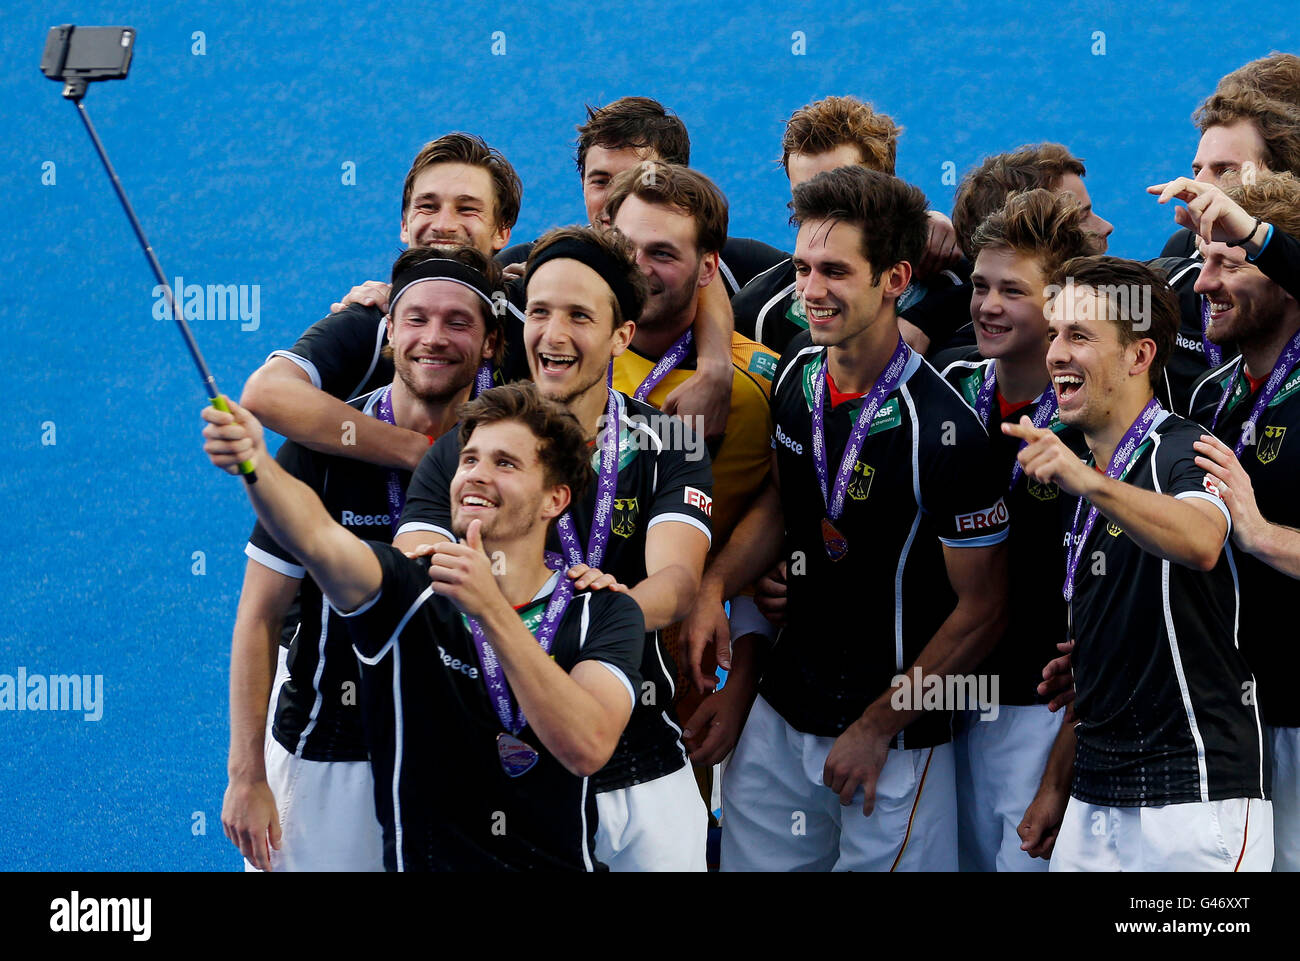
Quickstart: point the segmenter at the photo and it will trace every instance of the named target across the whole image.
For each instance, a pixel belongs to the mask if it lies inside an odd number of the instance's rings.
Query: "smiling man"
[[[1086,216],[1073,197],[1041,189],[1011,195],[1004,207],[987,218],[974,232],[971,311],[978,352],[945,368],[944,375],[979,416],[1007,485],[1007,502],[1013,521],[1009,537],[1009,571],[1015,593],[1006,630],[978,673],[999,677],[999,711],[995,718],[982,718],[979,711],[967,710],[959,719],[963,728],[955,741],[960,865],[966,871],[1046,871],[1047,863],[1026,856],[1016,829],[1033,798],[1061,722],[1037,693],[1043,665],[1057,655],[1056,644],[1067,638],[1066,611],[1059,593],[1059,571],[1043,559],[1055,556],[1060,544],[1063,508],[1059,488],[1027,478],[1015,459],[1022,442],[1001,433],[1000,426],[1028,414],[1035,425],[1054,430],[1077,455],[1087,453],[1081,433],[1061,423],[1047,367],[1047,278],[1066,260],[1095,251],[1096,235],[1086,231]]]
[[[605,209],[614,229],[630,240],[649,287],[649,296],[628,349],[614,362],[614,387],[662,409],[673,391],[697,376],[697,357],[692,334],[698,312],[697,292],[714,280],[727,234],[728,209],[725,197],[708,177],[686,167],[647,161],[616,176],[609,189]],[[710,446],[713,480],[712,527],[718,543],[725,543],[744,511],[767,482],[771,422],[768,395],[778,356],[757,343],[733,332],[730,355],[732,384],[722,437]],[[755,634],[771,634],[770,624],[758,613],[751,595],[743,594],[731,599],[732,657],[722,652],[729,680],[719,692],[697,674],[691,691],[675,630],[669,632],[669,651],[679,666],[674,694],[694,761],[708,770],[734,747],[756,689]],[[701,773],[702,789],[712,795],[707,773]]]
[[[252,867],[264,870],[383,870],[383,852],[358,693],[359,674],[345,624],[330,610],[303,562],[258,524],[245,550],[248,558],[232,643],[229,778],[222,814],[223,829]],[[393,265],[394,304],[386,323],[395,373],[390,383],[348,404],[353,426],[371,419],[425,436],[425,445],[451,428],[482,364],[490,361],[501,340],[501,325],[489,295],[499,282],[499,268],[474,248],[423,248],[407,250]],[[276,456],[280,468],[316,493],[332,521],[369,540],[387,543],[393,536],[409,474],[311,450],[288,440]],[[266,728],[278,637],[297,594],[299,611],[268,738]]]
[[[351,418],[346,402],[392,380],[392,362],[384,353],[389,284],[372,282],[354,290],[331,314],[308,329],[290,349],[274,351],[246,383],[241,401],[271,429],[314,450],[412,471],[427,447],[427,440],[417,432],[378,422],[360,422],[350,435],[341,426]],[[425,145],[414,159],[404,181],[399,238],[405,245],[444,248],[468,245],[489,257],[507,243],[520,209],[522,187],[514,170],[504,156],[477,136],[452,132]],[[493,304],[504,322],[505,341],[496,361],[506,364],[504,376],[527,374],[519,341],[522,300],[512,285],[502,284]]]
[[[629,242],[616,232],[570,226],[550,231],[537,242],[526,268],[528,302],[524,335],[533,378],[542,394],[567,406],[593,441],[590,463],[597,480],[570,511],[571,527],[563,526],[552,545],[570,565],[579,587],[586,587],[602,572],[639,603],[647,631],[636,710],[611,760],[593,779],[600,814],[597,853],[614,870],[704,870],[707,813],[690,770],[673,701],[675,669],[660,632],[683,617],[693,601],[711,539],[713,492],[707,452],[698,443],[683,444],[679,423],[663,416],[647,403],[606,386],[611,363],[628,348],[646,299],[647,285]],[[396,544],[410,550],[451,537],[449,482],[454,473],[454,449],[445,438],[433,447],[414,476]]]
[[[1197,286],[1211,302],[1210,338],[1239,346],[1242,355],[1207,373],[1192,394],[1194,418],[1215,432],[1197,443],[1198,463],[1214,474],[1232,514],[1241,596],[1240,644],[1261,685],[1255,693],[1273,748],[1275,871],[1300,871],[1300,703],[1288,682],[1300,669],[1295,647],[1277,625],[1277,600],[1294,591],[1300,572],[1300,511],[1295,492],[1300,463],[1295,438],[1300,432],[1300,278],[1296,268],[1300,217],[1300,181],[1289,175],[1268,175],[1251,184],[1229,185],[1226,191],[1181,179],[1162,186],[1162,197],[1174,196],[1188,202],[1179,219],[1196,227],[1205,264]]]
[[[1249,64],[1221,80],[1214,93],[1191,116],[1201,136],[1191,165],[1193,178],[1198,182],[1221,186],[1225,175],[1235,174],[1238,180],[1249,180],[1273,172],[1289,172],[1300,175],[1300,106],[1294,100],[1298,95],[1293,89],[1287,98],[1274,98],[1272,87],[1285,77],[1296,79],[1297,71],[1294,57],[1277,62],[1283,76],[1259,75]],[[1198,253],[1193,232],[1183,229],[1172,235],[1165,245],[1162,256],[1196,257]]]
[[[899,676],[918,671],[933,681],[972,668],[985,656],[1004,624],[1006,511],[1004,477],[991,467],[986,434],[962,399],[900,337],[895,306],[927,238],[926,200],[919,190],[881,172],[843,166],[820,174],[794,190],[795,263],[810,325],[783,354],[772,396],[774,428],[772,478],[707,572],[685,632],[693,660],[727,638],[722,602],[784,557],[790,570],[787,620],[763,669],[759,693],[723,779],[722,870],[951,870],[956,868],[955,789],[949,706],[930,711],[896,707]]]
[[[842,166],[857,165],[894,175],[898,140],[903,130],[891,117],[852,96],[830,96],[797,109],[787,122],[783,133],[781,163],[792,190],[819,173]],[[914,268],[913,281],[898,301],[900,328],[910,345],[939,348],[964,321],[969,290],[951,221],[938,211],[928,211],[927,248]],[[733,300],[737,330],[780,354],[800,331],[809,329],[803,302],[796,294],[796,269],[788,257],[755,277]]]
[[[525,383],[489,390],[462,408],[457,472],[451,486],[454,531],[463,541],[439,544],[427,562],[412,560],[390,545],[363,541],[331,519],[316,495],[267,458],[258,421],[235,404],[231,413],[205,410],[205,451],[223,469],[252,458],[259,482],[246,488],[261,522],[283,548],[301,560],[337,616],[346,619],[362,671],[362,698],[375,774],[375,801],[383,828],[385,866],[391,870],[592,870],[601,867],[594,854],[596,808],[586,780],[610,758],[636,697],[643,624],[637,604],[617,592],[574,593],[572,583],[548,567],[543,553],[547,532],[589,480],[584,432],[572,416]]]
[[[1065,591],[1072,633],[1077,726],[1063,725],[1037,795],[1026,812],[1019,834],[1030,855],[1051,857],[1052,871],[1268,870],[1274,857],[1265,734],[1252,696],[1255,680],[1237,646],[1238,601],[1228,513],[1212,475],[1195,463],[1200,426],[1161,409],[1153,394],[1179,325],[1176,301],[1160,277],[1138,262],[1103,257],[1070,259],[1054,273],[1048,360],[1062,421],[1084,433],[1094,463],[1084,463],[1050,430],[1033,426],[1028,417],[1002,431],[1027,443],[1017,458],[1027,476],[1077,498],[1066,546]]]

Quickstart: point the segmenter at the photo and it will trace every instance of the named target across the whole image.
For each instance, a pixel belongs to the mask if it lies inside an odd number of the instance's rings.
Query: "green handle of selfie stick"
[[[246,482],[251,485],[257,482],[257,476],[254,470],[254,464],[250,461],[244,461],[239,464],[239,472],[243,475]],[[211,399],[211,404],[216,409],[228,413],[232,413],[224,395],[219,395]]]

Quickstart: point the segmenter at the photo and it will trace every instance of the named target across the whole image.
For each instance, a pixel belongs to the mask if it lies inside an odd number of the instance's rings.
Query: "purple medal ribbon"
[[[828,470],[824,423],[824,411],[826,388],[826,375],[820,371],[814,378],[812,419],[812,437],[813,459],[829,520],[834,523],[843,512],[845,495],[856,463],[871,425],[881,405],[901,382],[903,373],[911,356],[911,350],[900,336],[897,346],[879,377],[865,398],[856,422],[848,440],[835,478],[834,487],[828,491]],[[829,355],[824,353],[823,372],[829,362]]]
[[[567,511],[557,520],[557,528],[564,553],[570,566],[584,563],[594,568],[601,568],[605,548],[609,538],[617,483],[621,426],[617,393],[608,387],[608,399],[601,445],[601,456],[595,508],[585,558],[579,545],[571,512]]]
[[[1246,445],[1246,437],[1253,437],[1256,422],[1276,395],[1287,375],[1300,359],[1300,331],[1287,344],[1262,388],[1242,429],[1234,448],[1235,455],[1240,458]],[[1216,428],[1220,417],[1235,387],[1245,361],[1243,357],[1236,364],[1216,410],[1211,425],[1212,430]]]
[[[394,538],[396,537],[405,501],[405,492],[401,482],[399,472],[395,469],[388,470],[387,493],[390,510],[390,525]],[[384,388],[377,406],[377,419],[395,426],[395,420],[391,400],[391,385]]]
[[[1110,479],[1122,479],[1132,458],[1149,431],[1154,421],[1162,409],[1156,399],[1152,398],[1126,432],[1112,455],[1110,463],[1105,473]],[[1075,575],[1084,547],[1094,525],[1099,512],[1096,506],[1091,506],[1086,518],[1082,535],[1075,537],[1084,498],[1080,497],[1072,523],[1069,560],[1063,594],[1068,604],[1072,601],[1075,585]]]
[[[479,367],[476,374],[475,385],[472,397],[476,397],[492,387],[493,385],[493,369],[491,364],[485,361]]]
[[[687,354],[693,342],[693,331],[688,328],[683,334],[668,350],[636,389],[633,396],[637,401],[643,401],[664,378],[681,363]]]
[[[1208,336],[1208,330],[1210,323],[1210,303],[1207,296],[1201,294],[1202,340],[1206,360],[1210,368],[1218,367],[1223,361],[1222,349],[1219,345],[1212,343]]]
[[[490,698],[496,713],[505,729],[516,736],[527,724],[523,711],[515,705],[501,665],[478,620],[466,615]],[[549,655],[557,628],[573,595],[573,582],[561,573],[534,636],[542,650]]]
[[[996,361],[990,361],[987,372],[976,399],[976,411],[983,424],[988,425],[996,386]],[[1037,399],[1035,408],[1031,418],[1033,427],[1040,429],[1048,423],[1057,411],[1057,397],[1051,382]],[[1013,464],[1010,483],[1008,490],[1014,489],[1023,471],[1018,459]],[[1017,455],[1028,445],[1028,441],[1022,440],[1017,451]]]

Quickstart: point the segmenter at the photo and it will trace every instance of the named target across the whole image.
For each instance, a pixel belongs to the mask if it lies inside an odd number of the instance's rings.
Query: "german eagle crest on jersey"
[[[1040,483],[1030,478],[1027,478],[1027,489],[1029,494],[1036,499],[1040,501],[1048,501],[1056,499],[1059,493],[1059,489],[1057,485],[1053,483]]]
[[[635,531],[639,505],[637,497],[614,499],[611,527],[613,533],[624,538],[630,538]]]
[[[846,492],[851,499],[860,501],[867,498],[876,469],[858,460],[855,465]]]
[[[1261,464],[1268,464],[1275,460],[1280,452],[1280,448],[1283,442],[1287,427],[1283,426],[1265,426],[1263,435],[1257,449],[1257,457]]]

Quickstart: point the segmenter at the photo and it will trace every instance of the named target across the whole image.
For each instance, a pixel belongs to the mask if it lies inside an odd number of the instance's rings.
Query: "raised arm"
[[[273,356],[247,380],[240,402],[272,430],[313,450],[405,470],[413,470],[430,444],[428,436],[363,415],[343,401],[314,386],[308,372],[283,356]]]
[[[1175,219],[1181,225],[1193,231],[1207,244],[1215,242],[1235,243],[1244,249],[1248,258],[1267,276],[1294,297],[1300,297],[1300,240],[1254,218],[1216,185],[1180,177],[1168,182],[1147,187],[1147,193],[1157,194],[1162,205],[1173,199],[1183,201],[1187,206],[1176,208]]]
[[[1107,477],[1083,462],[1050,430],[1033,428],[1028,417],[1022,417],[1020,424],[1003,424],[1003,432],[1029,442],[1017,457],[1027,475],[1042,483],[1055,483],[1067,493],[1085,498],[1110,520],[1119,526],[1144,551],[1187,567],[1203,571],[1212,570],[1218,562],[1228,530],[1228,523],[1222,511],[1203,498],[1180,499],[1170,495],[1141,489],[1127,483]]]
[[[231,400],[231,413],[204,407],[204,449],[214,464],[230,473],[237,473],[239,462],[252,459],[259,474],[259,483],[244,487],[263,526],[285,550],[297,557],[338,611],[351,611],[376,594],[383,576],[377,559],[364,542],[333,521],[313,489],[285,472],[266,452],[261,425],[253,415]]]

